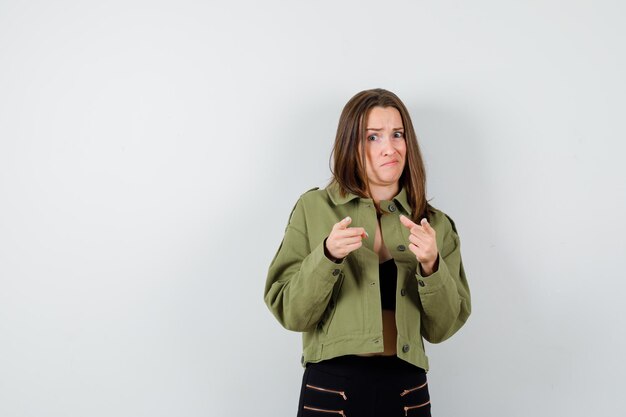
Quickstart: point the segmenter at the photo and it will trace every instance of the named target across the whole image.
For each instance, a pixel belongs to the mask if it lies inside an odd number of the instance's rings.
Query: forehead
[[[378,106],[372,108],[368,113],[366,119],[366,128],[377,127],[377,128],[389,126],[395,128],[399,127],[403,127],[402,119],[400,113],[396,108],[392,107],[382,107]]]

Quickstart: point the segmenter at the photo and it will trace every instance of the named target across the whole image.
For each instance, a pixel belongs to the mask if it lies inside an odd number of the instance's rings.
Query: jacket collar
[[[327,192],[331,200],[336,206],[343,205],[355,199],[366,201],[373,201],[370,199],[362,198],[356,195],[351,193],[347,193],[342,196],[339,185],[333,181],[326,189]],[[399,192],[393,199],[394,202],[402,207],[402,208],[409,216],[413,213],[410,205],[408,201],[408,197],[406,192],[404,188],[401,188]]]
[[[394,201],[402,207],[402,208],[407,214],[410,217],[412,213],[412,209],[409,203],[407,194],[405,189],[404,186],[394,198]]]

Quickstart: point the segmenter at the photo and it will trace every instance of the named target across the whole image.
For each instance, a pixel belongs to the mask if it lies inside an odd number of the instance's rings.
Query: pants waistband
[[[316,363],[309,363],[306,367],[311,367],[320,371],[339,376],[354,376],[371,377],[388,375],[407,372],[412,373],[425,373],[425,370],[414,365],[399,358],[395,355],[391,356],[369,356],[345,355],[326,360]]]

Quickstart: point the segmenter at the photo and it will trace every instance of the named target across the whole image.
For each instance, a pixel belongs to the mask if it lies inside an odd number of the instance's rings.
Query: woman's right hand
[[[326,256],[333,261],[339,261],[346,257],[348,254],[362,246],[362,239],[368,237],[367,233],[363,227],[348,227],[352,220],[349,216],[334,225],[329,236],[327,238],[325,242],[325,252]]]

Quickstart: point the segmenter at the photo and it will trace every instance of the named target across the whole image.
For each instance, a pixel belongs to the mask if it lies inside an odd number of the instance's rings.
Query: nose
[[[382,147],[381,151],[384,156],[393,155],[391,154],[395,153],[395,149],[392,143],[392,140],[388,137],[387,137],[382,140]]]

